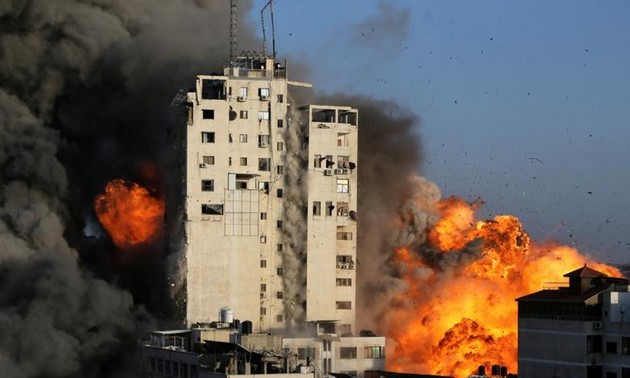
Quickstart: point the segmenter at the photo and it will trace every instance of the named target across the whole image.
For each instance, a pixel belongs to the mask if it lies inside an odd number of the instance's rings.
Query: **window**
[[[215,133],[213,132],[203,132],[201,133],[202,139],[202,143],[215,143]]]
[[[283,128],[283,121],[282,119],[278,119],[277,122],[277,127],[279,128]]]
[[[349,179],[342,179],[338,178],[337,181],[337,192],[340,193],[349,193]]]
[[[354,267],[354,262],[351,255],[337,255],[336,258],[336,262],[337,268],[344,269],[353,269]]]
[[[248,138],[247,135],[248,134],[240,134],[239,137],[239,142],[242,143],[247,143]]]
[[[258,170],[261,171],[270,171],[271,165],[271,159],[269,158],[259,158]]]
[[[278,314],[276,317],[276,322],[283,322],[283,316],[282,314]]]
[[[586,340],[587,344],[587,353],[601,353],[602,351],[602,336],[600,335],[588,335]]]
[[[268,195],[270,186],[269,187],[269,182],[263,181],[259,182],[258,183],[258,189],[263,191],[266,195],[267,193]]]
[[[164,373],[163,359],[158,359],[157,362],[158,373]]]
[[[266,268],[267,266],[267,261],[265,260],[260,260],[260,267],[262,268]]]
[[[277,228],[282,228],[283,226],[283,222],[282,220],[278,220],[277,223]]]
[[[165,360],[164,364],[165,372],[168,375],[172,374],[171,373],[171,361],[169,360]]]
[[[259,95],[261,98],[261,99],[270,97],[269,96],[269,88],[259,88]]]
[[[282,175],[283,173],[283,165],[279,165],[276,167],[277,175]]]
[[[283,196],[283,189],[277,189],[277,196],[278,198],[282,198]]]
[[[333,211],[335,207],[332,203],[331,201],[327,201],[326,204],[326,215],[328,216],[332,216],[333,212]]]
[[[266,309],[265,307],[261,307],[260,310],[260,315],[262,316],[266,315]]]
[[[343,156],[339,155],[338,157],[337,155],[337,168],[348,168],[350,167],[349,162],[350,164],[349,157],[350,156]]]
[[[208,109],[202,109],[202,118],[205,119],[214,119],[214,110]]]
[[[340,347],[340,359],[356,359],[357,357],[357,348],[355,347]]]
[[[606,378],[617,378],[617,376],[616,372],[606,372]]]
[[[240,113],[240,118],[243,119],[247,119],[248,117],[248,111],[246,110],[242,110],[238,113]]]
[[[337,301],[336,304],[336,309],[341,310],[349,310],[352,308],[351,303],[351,301]]]
[[[213,192],[214,190],[214,180],[202,180],[201,185],[201,189],[202,191],[206,191]]]
[[[229,143],[233,143],[233,141],[232,134],[229,134],[228,137]]]
[[[314,168],[321,168],[321,166],[322,160],[323,160],[321,155],[317,154],[315,155],[314,156]]]
[[[172,372],[173,376],[178,377],[180,376],[178,374],[179,370],[179,366],[177,361],[173,361],[172,364]]]
[[[202,214],[211,215],[222,215],[223,213],[223,205],[207,204],[202,204],[201,207]]]
[[[203,164],[212,165],[216,164],[215,163],[215,159],[214,156],[203,156],[202,159]]]
[[[314,358],[315,356],[315,348],[313,347],[305,347],[301,348],[298,348],[297,355],[298,355],[298,359],[303,360],[307,359],[308,358]]]
[[[248,88],[246,87],[240,87],[239,92],[239,96],[242,97],[246,98],[248,95]]]
[[[240,160],[240,165],[243,166],[247,166],[247,157],[241,157]]]
[[[278,252],[282,252],[283,250],[283,244],[279,243],[281,244],[277,244],[277,250]]]
[[[334,166],[333,157],[332,155],[326,155],[325,159],[326,161],[326,168],[332,168]]]
[[[338,202],[337,205],[337,216],[348,216],[349,214],[349,206],[347,202]]]
[[[258,119],[261,120],[269,120],[269,112],[267,111],[259,111],[258,114]]]
[[[337,232],[337,240],[352,240],[352,232]]]
[[[622,337],[621,344],[622,344],[621,353],[625,355],[629,355],[630,353],[630,337]]]
[[[270,136],[268,135],[259,135],[258,138],[259,147],[264,148],[268,147],[270,143]]]
[[[276,298],[279,299],[283,299],[283,293],[282,291],[278,291],[276,294]]]
[[[321,202],[319,201],[314,201],[313,204],[313,215],[316,216],[320,216],[321,214]]]
[[[621,369],[622,373],[622,374],[621,378],[630,378],[630,368],[625,368],[625,367]]]
[[[615,342],[606,342],[606,353],[609,354],[617,354],[617,343]]]
[[[374,359],[376,359],[385,358],[384,351],[384,347],[382,346],[369,346],[364,348],[364,354],[365,358]]]
[[[278,94],[277,97],[277,102],[279,103],[283,103],[283,94]]]
[[[262,292],[266,292],[266,284],[262,283],[260,286],[260,291]]]
[[[183,377],[188,377],[188,364],[184,363],[181,363],[180,366],[180,376]]]
[[[277,151],[283,151],[284,149],[284,143],[282,142],[277,142]]]
[[[352,286],[352,279],[350,278],[337,278],[336,281],[336,286]]]
[[[283,268],[277,268],[277,274],[278,276],[282,276],[283,274]]]

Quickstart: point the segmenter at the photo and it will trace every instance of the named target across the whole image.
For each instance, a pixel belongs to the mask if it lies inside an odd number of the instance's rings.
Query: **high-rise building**
[[[630,296],[627,279],[608,276],[591,268],[585,266],[564,275],[569,278],[569,286],[543,290],[518,298],[518,349],[519,377],[596,378],[630,378],[630,316],[624,316],[630,307]]]
[[[355,284],[356,239],[358,111],[346,106],[309,105],[298,108],[289,101],[289,87],[309,85],[288,80],[286,67],[261,54],[251,53],[240,57],[225,68],[222,75],[198,75],[194,91],[187,94],[188,111],[184,145],[185,165],[182,194],[185,229],[185,318],[188,325],[214,321],[222,308],[229,307],[239,319],[252,321],[254,330],[267,332],[291,327],[317,329],[340,334],[355,334]]]

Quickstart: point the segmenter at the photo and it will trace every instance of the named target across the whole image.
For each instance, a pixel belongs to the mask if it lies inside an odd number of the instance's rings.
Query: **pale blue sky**
[[[299,79],[311,81],[319,91],[347,92],[394,100],[419,116],[421,124],[418,130],[424,144],[425,160],[419,170],[440,186],[443,196],[457,195],[471,200],[480,197],[486,201],[481,217],[512,213],[522,219],[527,231],[537,240],[555,239],[603,260],[613,262],[630,261],[630,202],[628,198],[630,183],[630,23],[630,1],[475,1],[275,0],[276,42],[279,57],[308,64],[310,72]],[[256,0],[256,10],[251,17],[259,25],[259,10],[266,1]]]

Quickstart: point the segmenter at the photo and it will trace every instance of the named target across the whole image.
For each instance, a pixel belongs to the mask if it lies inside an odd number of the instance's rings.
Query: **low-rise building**
[[[323,333],[324,329],[316,323],[311,337],[285,337],[279,334],[251,333],[252,327],[251,322],[234,320],[230,323],[218,322],[207,324],[194,324],[192,329],[161,331],[154,331],[143,343],[143,378],[162,377],[200,378],[207,377],[239,376],[241,378],[262,374],[266,375],[281,374],[285,378],[320,378],[343,374],[354,377],[363,378],[365,370],[378,370],[384,368],[385,346],[385,338],[376,336],[352,337],[341,337],[334,333]]]

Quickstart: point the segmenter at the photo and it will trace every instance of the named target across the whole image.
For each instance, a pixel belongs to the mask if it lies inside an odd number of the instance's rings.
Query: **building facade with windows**
[[[518,347],[519,377],[596,378],[630,378],[630,316],[625,314],[630,307],[630,293],[628,289],[628,280],[624,278],[609,277],[602,273],[585,266],[564,275],[570,279],[568,287],[540,291],[517,299],[518,303]]]
[[[355,334],[356,277],[355,273],[357,225],[356,221],[357,193],[358,111],[346,106],[310,105],[298,108],[288,102],[289,88],[294,85],[305,86],[309,85],[288,80],[286,68],[267,56],[251,53],[232,62],[221,75],[198,75],[194,91],[187,93],[187,115],[183,151],[185,162],[182,197],[184,220],[185,319],[188,326],[215,321],[220,308],[228,306],[241,320],[251,320],[255,331],[270,332],[290,327],[298,329],[320,322],[333,334]]]

